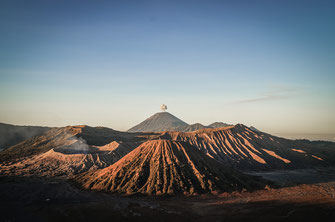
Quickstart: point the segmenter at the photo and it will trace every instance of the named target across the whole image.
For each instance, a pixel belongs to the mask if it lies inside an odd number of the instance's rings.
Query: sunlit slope
[[[223,165],[187,143],[167,140],[152,140],[144,143],[117,162],[109,167],[90,173],[90,172],[79,176],[78,180],[85,188],[97,190],[102,190],[125,193],[162,194],[170,194],[181,193],[186,194],[199,193],[220,192],[265,187],[263,183]]]

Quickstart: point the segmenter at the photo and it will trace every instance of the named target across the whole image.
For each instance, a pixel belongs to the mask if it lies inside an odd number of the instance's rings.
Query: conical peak
[[[164,118],[164,120],[177,120],[175,121],[185,122],[168,112],[159,112],[155,114],[148,118],[149,119],[157,119]]]
[[[188,126],[188,124],[171,114],[167,112],[160,112],[153,115],[144,121],[128,130],[128,131],[133,132],[152,132],[163,131],[167,131],[171,130],[172,131],[178,129],[178,128]]]

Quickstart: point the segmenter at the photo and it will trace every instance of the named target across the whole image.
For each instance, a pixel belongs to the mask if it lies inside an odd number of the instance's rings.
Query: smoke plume
[[[160,108],[162,111],[166,111],[168,108],[166,104],[162,104]]]

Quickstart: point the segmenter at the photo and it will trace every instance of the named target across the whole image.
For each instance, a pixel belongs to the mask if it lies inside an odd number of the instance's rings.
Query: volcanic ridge
[[[263,188],[264,184],[232,169],[207,156],[202,152],[187,143],[167,140],[152,140],[144,143],[117,162],[109,167],[90,173],[78,176],[78,180],[88,189],[127,193],[128,194],[137,193],[161,195],[162,194],[173,194],[177,193],[190,194],[199,193],[222,192],[237,190],[257,188]]]
[[[304,169],[318,167],[335,167],[335,144],[328,142],[313,142],[305,140],[291,140],[278,137],[248,127],[242,124],[228,125],[218,122],[206,127],[200,124],[189,125],[176,117],[166,112],[153,115],[138,126],[133,127],[131,131],[144,131],[142,132],[122,132],[103,127],[91,127],[83,125],[52,128],[44,133],[23,141],[0,152],[0,175],[17,176],[58,177],[73,179],[87,189],[100,190],[130,194],[139,193],[151,195],[170,194],[186,194],[226,192],[236,190],[264,188],[267,182],[247,175],[241,172],[252,171],[266,171],[286,169]],[[188,132],[183,132],[190,127],[194,127],[198,130]]]

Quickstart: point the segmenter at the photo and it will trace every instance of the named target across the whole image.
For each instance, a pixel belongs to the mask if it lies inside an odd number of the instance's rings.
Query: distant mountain
[[[215,122],[207,126],[210,128],[220,128],[225,127],[232,126],[232,124],[229,124],[221,122]]]
[[[78,176],[78,181],[86,188],[96,190],[102,190],[132,194],[133,193],[140,193],[152,195],[171,194],[188,194],[218,192],[226,192],[245,189],[264,188],[265,184],[261,180],[257,181],[254,179],[228,167],[207,156],[202,152],[190,145],[189,143],[165,140],[152,140],[144,143],[117,162],[109,167],[94,172],[90,172]]]
[[[128,132],[151,132],[168,131],[172,131],[180,129],[189,127],[189,125],[183,121],[171,114],[167,112],[159,112],[150,117],[144,121],[128,130]]]
[[[150,132],[173,131],[177,131],[186,132],[195,131],[200,129],[211,128],[218,128],[230,126],[232,125],[220,122],[216,122],[207,126],[205,126],[199,123],[194,124],[190,125],[171,114],[167,112],[159,112],[150,117],[144,121],[128,130],[128,132]]]
[[[210,127],[202,125],[203,124],[197,123],[195,124],[189,125],[184,127],[180,127],[174,130],[174,131],[189,132],[198,130],[207,128],[211,128]]]
[[[0,151],[4,149],[6,149],[27,139],[35,136],[40,135],[47,131],[51,129],[52,128],[47,127],[35,126],[19,126],[2,123],[0,123]]]

